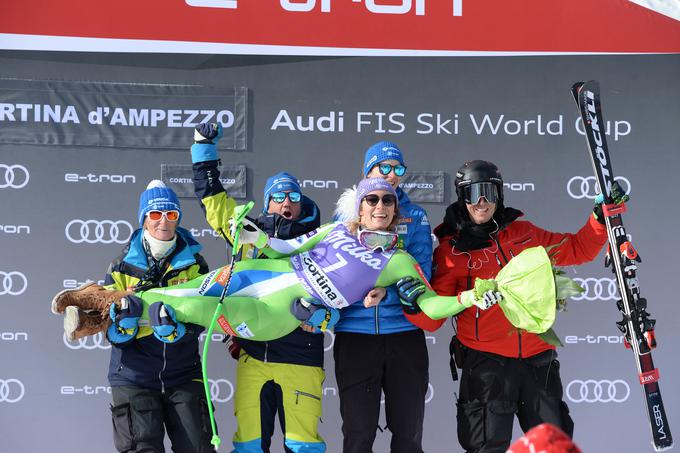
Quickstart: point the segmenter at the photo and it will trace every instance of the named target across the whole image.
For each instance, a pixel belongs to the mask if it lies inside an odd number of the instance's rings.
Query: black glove
[[[397,282],[396,284],[403,311],[408,314],[414,315],[419,313],[422,311],[418,305],[417,300],[419,296],[425,293],[425,286],[422,282],[411,277],[404,277]]]
[[[222,135],[222,127],[217,123],[201,123],[195,127],[194,138],[194,143],[205,144],[214,144]]]
[[[616,181],[612,185],[610,193],[613,204],[625,204],[630,198]],[[604,198],[602,194],[599,194],[595,199],[595,206],[593,209],[593,215],[597,221],[601,224],[605,224],[605,216],[603,212],[602,205],[604,202]]]

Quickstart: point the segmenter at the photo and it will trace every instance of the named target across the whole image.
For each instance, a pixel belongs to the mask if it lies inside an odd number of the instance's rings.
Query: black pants
[[[514,418],[516,414],[523,432],[546,421],[560,427],[567,435],[572,436],[574,426],[567,406],[562,399],[563,391],[556,352],[551,350],[526,359],[512,359],[468,349],[463,347],[464,354],[457,416],[459,442],[466,451],[478,453],[505,452],[511,444]]]
[[[207,405],[202,382],[191,381],[185,384],[165,390],[165,392],[133,386],[112,386],[112,395],[113,403],[111,407],[115,448],[122,453],[161,453],[165,452],[163,442],[166,429],[172,444],[172,450],[176,453],[205,453],[214,451],[210,441],[212,436]]]
[[[375,335],[348,333],[336,333],[334,349],[335,371],[339,391],[344,453],[371,453],[379,421],[382,392],[385,396],[385,410],[387,425],[392,434],[391,453],[422,453],[422,441],[425,399],[428,387],[428,354],[423,331],[417,330],[396,334]]]

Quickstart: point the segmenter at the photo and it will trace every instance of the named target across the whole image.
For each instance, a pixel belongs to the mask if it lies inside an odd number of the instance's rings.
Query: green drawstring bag
[[[532,247],[525,250],[512,259],[508,263],[495,277],[498,289],[503,296],[499,304],[506,317],[513,326],[530,332],[539,334],[547,331],[555,321],[557,290],[551,261],[544,247]]]

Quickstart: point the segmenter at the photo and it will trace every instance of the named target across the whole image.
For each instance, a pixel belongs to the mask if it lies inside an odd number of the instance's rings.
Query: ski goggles
[[[383,206],[388,207],[396,205],[396,196],[389,194],[384,195],[381,197],[377,195],[373,194],[368,194],[363,199],[369,206],[374,207],[381,201],[382,201]]]
[[[462,187],[462,193],[465,203],[475,205],[483,198],[489,203],[497,203],[500,199],[496,184],[488,182],[484,182],[480,183],[475,183]]]
[[[372,251],[377,251],[379,250],[384,252],[392,249],[397,245],[398,239],[398,234],[396,233],[384,231],[364,230],[360,230],[358,234],[358,240],[363,246]]]
[[[149,219],[155,221],[160,221],[164,216],[168,222],[177,222],[179,219],[179,215],[180,215],[179,211],[175,210],[162,211],[158,210],[152,210],[147,213]]]
[[[287,196],[291,203],[299,203],[302,196],[300,192],[285,192],[281,191],[279,192],[275,192],[270,195],[270,199],[279,204],[283,203]]]
[[[378,167],[380,174],[387,176],[390,172],[394,171],[395,175],[399,177],[403,176],[406,171],[406,167],[400,164],[396,165],[387,164],[382,162]]]

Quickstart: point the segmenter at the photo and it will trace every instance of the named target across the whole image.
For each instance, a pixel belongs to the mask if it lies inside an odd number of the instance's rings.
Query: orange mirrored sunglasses
[[[149,219],[154,221],[158,221],[165,217],[167,221],[174,222],[178,221],[179,217],[179,211],[175,210],[163,211],[153,210],[148,212]]]

